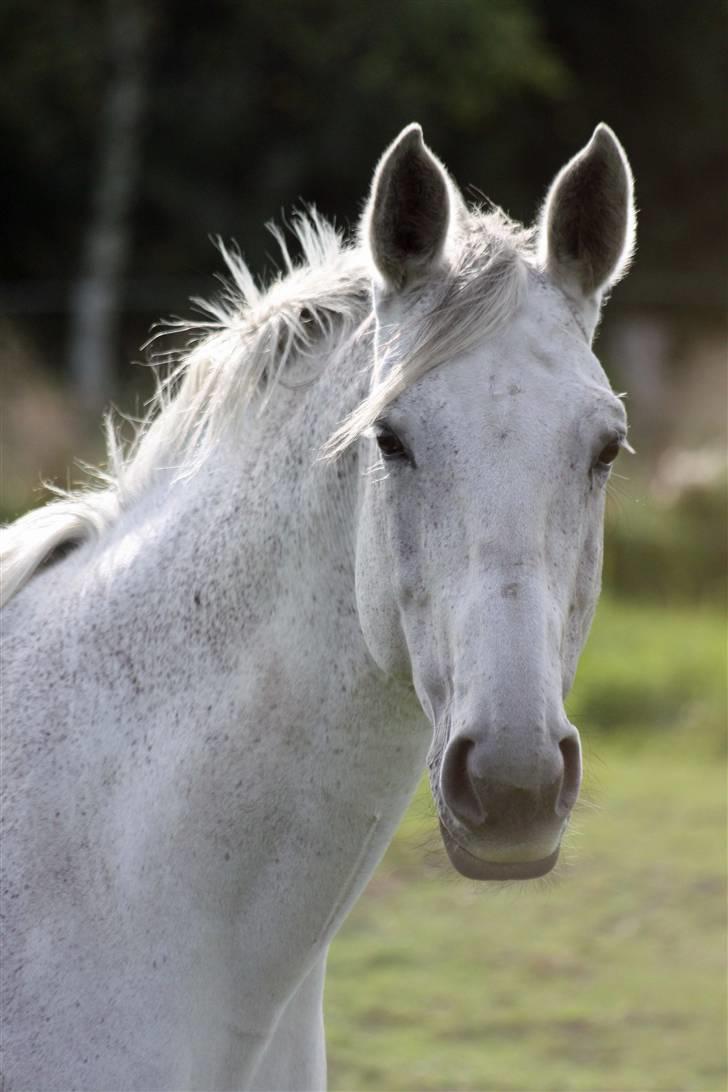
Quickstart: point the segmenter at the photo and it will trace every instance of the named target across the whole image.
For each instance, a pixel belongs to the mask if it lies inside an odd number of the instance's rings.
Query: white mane
[[[165,323],[167,329],[188,334],[188,347],[181,355],[162,353],[156,359],[173,367],[165,379],[161,379],[149,413],[139,426],[128,453],[123,451],[110,418],[106,420],[107,468],[92,473],[98,483],[70,493],[53,488],[59,498],[25,515],[0,532],[0,606],[5,604],[52,554],[65,546],[100,536],[148,487],[157,471],[174,469],[178,475],[194,474],[228,426],[254,400],[263,409],[292,360],[313,350],[316,345],[335,332],[351,337],[371,313],[370,290],[371,271],[365,247],[347,243],[336,229],[312,209],[295,217],[292,227],[303,257],[295,263],[280,230],[272,226],[285,268],[265,289],[258,286],[239,252],[219,244],[229,277],[218,300],[194,301],[205,317],[197,321]],[[429,369],[462,352],[514,315],[523,297],[532,237],[498,210],[471,213],[464,227],[459,252],[434,289],[434,302],[427,316],[408,332],[407,353],[331,437],[324,452],[332,458],[351,444],[407,386]]]

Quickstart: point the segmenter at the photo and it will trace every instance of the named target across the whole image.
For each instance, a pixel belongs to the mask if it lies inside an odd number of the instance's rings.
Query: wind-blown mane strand
[[[217,299],[193,301],[203,317],[192,321],[174,320],[164,324],[164,332],[187,335],[187,347],[181,352],[158,352],[151,361],[158,366],[157,391],[126,452],[110,417],[106,418],[106,469],[91,469],[90,480],[79,490],[67,491],[52,487],[58,498],[26,514],[0,532],[0,607],[9,601],[41,565],[60,548],[97,538],[146,490],[159,472],[167,471],[176,476],[192,475],[210,452],[233,416],[238,417],[257,395],[261,411],[294,357],[310,352],[314,345],[338,325],[356,328],[368,307],[368,274],[362,253],[346,243],[335,227],[310,208],[294,215],[291,230],[301,249],[301,260],[293,260],[284,236],[276,226],[269,227],[280,249],[283,271],[265,288],[260,288],[238,250],[217,242],[228,272]]]

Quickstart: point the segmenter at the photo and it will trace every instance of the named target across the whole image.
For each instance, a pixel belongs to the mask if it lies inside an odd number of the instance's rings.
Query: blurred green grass
[[[624,482],[611,487],[607,511],[604,568],[604,584],[607,589],[631,599],[647,600],[658,603],[677,602],[725,607],[728,564],[728,482],[724,456],[715,456],[715,468],[705,480],[682,484],[674,495],[658,496],[649,482]],[[672,463],[688,462],[695,453],[679,451],[672,456]]]
[[[702,610],[633,605],[603,601],[570,704],[585,741],[586,787],[555,874],[539,882],[480,886],[456,876],[440,848],[428,786],[423,782],[386,857],[331,949],[327,982],[326,1017],[332,1090],[429,1090],[631,1092],[694,1090],[721,1092],[726,1088],[726,941],[725,628],[720,615]]]
[[[581,729],[587,745],[592,732],[613,734],[631,747],[665,747],[674,756],[678,749],[693,749],[713,756],[726,753],[726,627],[724,615],[717,610],[680,604],[667,606],[603,597],[598,607],[593,629],[580,661],[574,688],[566,704],[570,717]]]

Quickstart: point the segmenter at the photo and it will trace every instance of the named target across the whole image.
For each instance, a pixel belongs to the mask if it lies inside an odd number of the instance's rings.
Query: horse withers
[[[128,453],[110,435],[109,464],[101,485],[63,496],[3,531],[4,905],[7,919],[3,973],[7,1089],[51,1090],[320,1089],[326,1084],[322,997],[327,947],[381,857],[427,762],[446,851],[458,872],[481,881],[535,877],[552,869],[581,784],[580,743],[563,709],[599,592],[605,488],[613,461],[628,442],[625,413],[590,347],[603,295],[626,269],[635,237],[631,172],[619,142],[604,124],[555,178],[536,228],[526,232],[497,210],[469,208],[414,124],[387,149],[376,171],[358,240],[348,245],[315,213],[300,216],[296,228],[304,259],[292,260],[280,235],[285,271],[263,291],[236,254],[225,252],[231,279],[222,299],[211,304]]]

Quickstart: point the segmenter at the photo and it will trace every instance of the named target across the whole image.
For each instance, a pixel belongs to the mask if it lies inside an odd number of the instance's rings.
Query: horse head
[[[453,864],[465,876],[480,879],[528,878],[550,871],[581,786],[580,734],[567,718],[564,705],[591,622],[600,587],[605,491],[614,459],[627,444],[627,416],[590,346],[604,295],[626,269],[634,243],[632,177],[626,157],[611,129],[600,124],[587,146],[566,165],[552,184],[536,229],[520,235],[498,211],[473,214],[413,124],[388,148],[377,169],[361,229],[374,274],[375,358],[370,393],[333,441],[342,446],[356,435],[364,463],[357,530],[356,589],[360,622],[370,653],[381,669],[409,680],[434,730],[428,765],[445,847]]]

